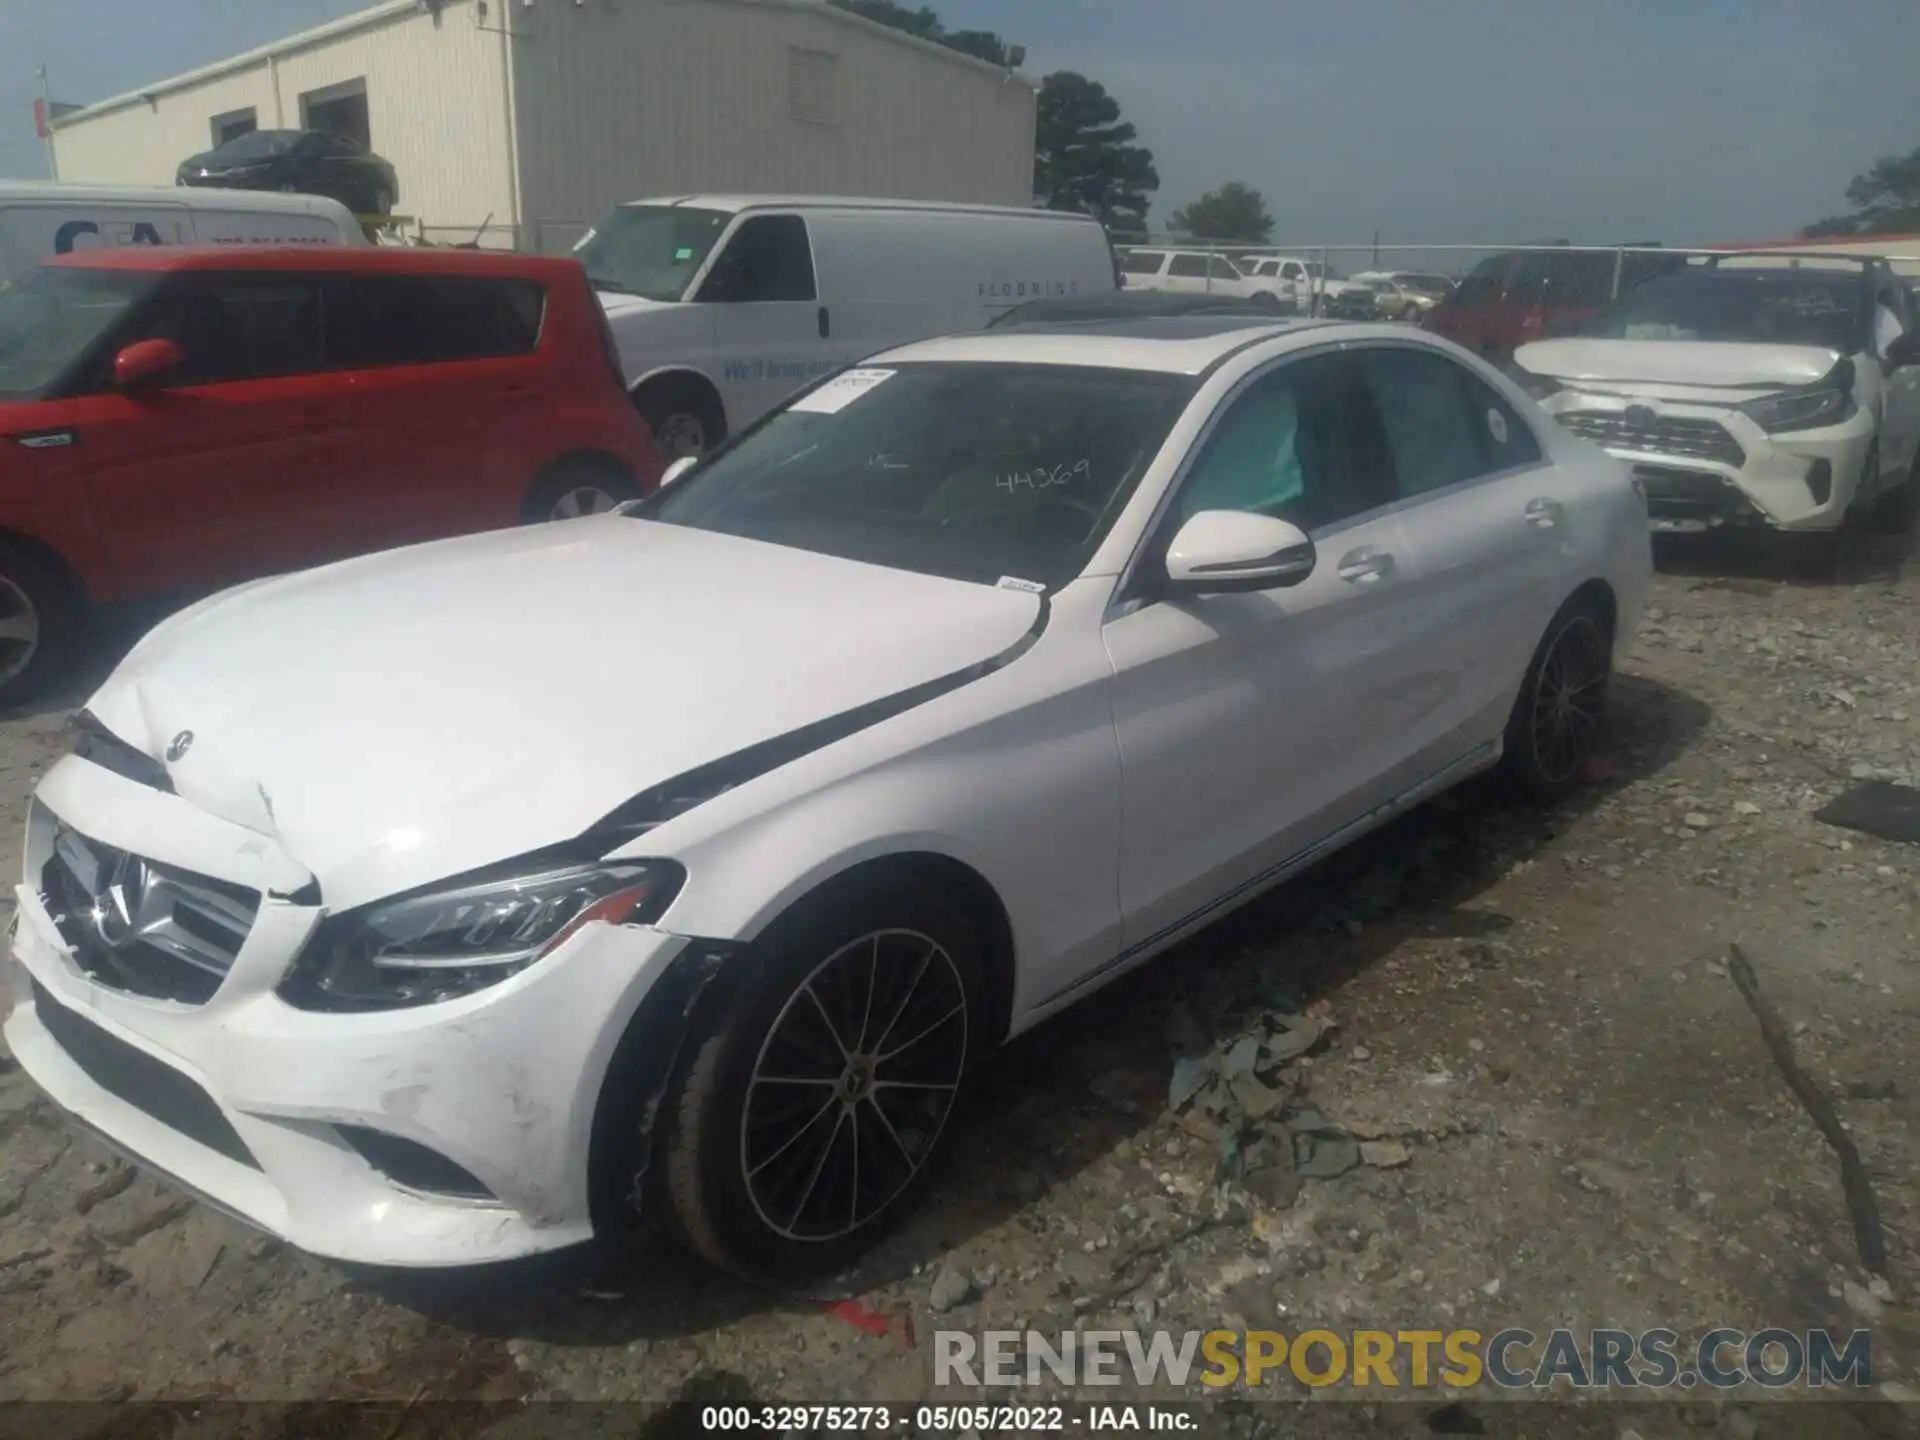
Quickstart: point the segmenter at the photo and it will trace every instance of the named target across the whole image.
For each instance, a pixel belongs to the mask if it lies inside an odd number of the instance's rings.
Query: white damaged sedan
[[[231,590],[165,622],[129,655],[82,713],[76,750],[45,775],[30,809],[7,1040],[26,1071],[78,1120],[204,1199],[315,1254],[374,1265],[451,1266],[528,1256],[658,1220],[714,1262],[749,1276],[800,1277],[843,1267],[911,1200],[984,1053],[1388,817],[1497,762],[1547,795],[1577,782],[1598,741],[1613,652],[1634,625],[1650,575],[1648,515],[1622,464],[1551,424],[1512,383],[1461,349],[1402,327],[1193,318],[1074,325],[927,341],[877,357],[806,391],[650,499],[610,515],[405,549]]]

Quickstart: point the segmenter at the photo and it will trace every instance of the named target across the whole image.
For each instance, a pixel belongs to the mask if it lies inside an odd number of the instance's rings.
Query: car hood
[[[1828,374],[1842,358],[1839,352],[1824,347],[1757,343],[1572,338],[1543,341],[1519,347],[1513,361],[1529,373],[1569,382],[1590,381],[1612,384],[1645,382],[1727,389],[1774,389],[1815,383]]]
[[[611,318],[637,314],[680,310],[682,306],[677,302],[665,302],[596,287],[595,292],[605,313]]]
[[[577,837],[630,798],[696,767],[1000,656],[1029,634],[1043,611],[1036,594],[909,573],[641,519],[607,516],[499,532],[391,552],[229,590],[164,623],[137,646],[87,706],[105,727],[156,760],[186,731],[187,753],[166,765],[178,795],[202,809],[272,837],[319,881],[329,906],[340,909]]]

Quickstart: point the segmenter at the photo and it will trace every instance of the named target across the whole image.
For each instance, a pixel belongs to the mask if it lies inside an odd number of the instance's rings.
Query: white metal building
[[[1037,92],[1024,77],[811,0],[390,0],[352,16],[63,116],[52,129],[59,179],[93,183],[171,184],[179,161],[253,128],[323,128],[353,133],[396,166],[401,191],[395,208],[440,241],[474,238],[484,224],[491,242],[560,250],[622,200],[695,191],[822,193],[1030,205]]]

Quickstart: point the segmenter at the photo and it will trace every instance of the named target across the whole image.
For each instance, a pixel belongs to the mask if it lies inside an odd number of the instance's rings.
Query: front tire
[[[1509,776],[1531,795],[1548,801],[1564,795],[1580,784],[1590,761],[1597,756],[1603,738],[1612,669],[1613,632],[1609,617],[1597,599],[1580,594],[1567,602],[1553,619],[1530,664],[1506,729],[1503,764]]]
[[[658,448],[669,465],[677,459],[702,456],[726,438],[726,419],[716,396],[702,384],[687,379],[671,378],[648,384],[633,394],[635,407],[652,432]]]
[[[1905,535],[1912,529],[1920,503],[1920,454],[1916,456],[1907,473],[1895,487],[1881,495],[1860,517],[1862,528],[1874,533],[1889,535]]]
[[[693,1250],[711,1263],[747,1280],[804,1283],[843,1271],[870,1247],[921,1191],[948,1139],[952,1119],[985,1038],[984,939],[964,909],[936,890],[908,881],[860,894],[826,896],[781,920],[736,965],[731,992],[714,1006],[686,1071],[668,1095],[665,1176],[673,1225]]]

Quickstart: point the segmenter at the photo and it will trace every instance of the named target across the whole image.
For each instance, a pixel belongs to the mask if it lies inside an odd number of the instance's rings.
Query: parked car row
[[[196,1193],[308,1251],[360,1264],[465,1267],[663,1227],[719,1267],[763,1281],[835,1274],[866,1250],[926,1186],[983,1055],[1407,808],[1488,770],[1548,799],[1582,783],[1602,737],[1614,654],[1633,634],[1681,473],[1741,492],[1760,521],[1810,529],[1913,492],[1920,355],[1905,291],[1877,261],[1807,264],[1760,256],[1668,264],[1583,322],[1583,336],[1524,345],[1506,368],[1424,327],[1277,315],[1278,293],[1116,289],[1116,260],[1091,222],[953,207],[711,197],[625,207],[570,260],[343,248],[93,250],[60,258],[0,291],[0,423],[11,504],[63,515],[86,587],[161,585],[166,560],[205,583],[252,577],[163,621],[94,693],[30,809],[5,1038],[22,1066],[61,1106]],[[0,643],[34,643],[61,609],[52,586],[13,585]],[[53,549],[17,538],[0,572],[31,577]],[[1411,276],[1361,281],[1373,300],[1417,293]],[[450,537],[305,568],[351,549]]]

